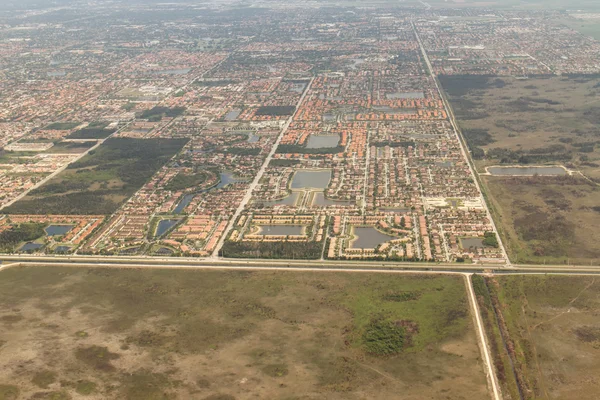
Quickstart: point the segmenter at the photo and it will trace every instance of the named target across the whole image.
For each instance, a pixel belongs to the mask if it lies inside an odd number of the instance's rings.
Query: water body
[[[191,202],[195,194],[187,194],[186,193],[176,207],[173,212],[177,214],[181,213]]]
[[[192,68],[184,68],[182,69],[171,69],[155,71],[154,70],[153,74],[158,75],[184,75],[190,72]]]
[[[178,219],[163,219],[158,222],[158,223],[155,234],[155,237],[159,238],[163,236],[167,231],[177,224],[180,220]]]
[[[120,251],[119,254],[120,255],[131,255],[136,254],[139,252],[140,248],[138,247],[132,247]]]
[[[394,239],[394,237],[389,235],[384,234],[372,227],[355,227],[353,230],[354,237],[358,237],[351,242],[351,248],[368,248],[370,249],[375,248],[381,244]]]
[[[64,235],[73,229],[73,225],[51,225],[45,228],[46,235],[48,236],[60,236]]]
[[[26,252],[32,252],[40,249],[44,247],[44,245],[42,244],[30,242],[29,242],[25,244],[19,249],[19,251]]]
[[[230,184],[240,182],[245,182],[247,179],[238,178],[233,174],[228,172],[220,173],[220,182],[216,186],[206,189],[200,191],[196,193],[191,193],[184,195],[173,211],[173,213],[178,214],[182,213],[186,207],[190,204],[196,194],[206,192],[215,189],[220,189],[225,187]]]
[[[307,142],[307,149],[324,148],[333,148],[338,146],[340,139],[339,135],[310,135]]]
[[[55,253],[59,253],[63,254],[68,253],[72,250],[72,248],[68,246],[57,246],[54,250]]]
[[[264,235],[275,235],[279,236],[296,235],[302,235],[304,230],[304,226],[298,225],[259,225],[260,231],[259,229],[259,234]]]
[[[247,181],[245,179],[236,177],[233,173],[225,172],[221,173],[220,174],[220,180],[219,184],[214,188],[219,189],[220,189],[225,187],[230,184],[235,183]]]
[[[323,189],[327,188],[331,179],[331,170],[299,170],[294,173],[291,184],[291,189]]]
[[[227,113],[224,118],[226,122],[227,121],[233,121],[238,118],[241,113],[241,110],[239,109],[233,109]]]
[[[414,114],[418,111],[416,109],[408,108],[394,108],[387,106],[373,106],[372,108],[377,111],[383,112],[388,114],[397,115],[409,115]]]
[[[333,205],[344,206],[352,205],[354,203],[353,201],[345,200],[334,200],[326,198],[323,192],[317,192],[313,198],[312,205],[315,206],[329,206]]]
[[[388,99],[421,99],[425,97],[423,92],[397,92],[395,93],[386,93],[385,97]]]
[[[492,175],[505,175],[528,176],[538,175],[549,176],[555,176],[566,175],[567,173],[564,168],[558,167],[490,167],[486,170]]]
[[[453,166],[453,162],[449,161],[445,161],[443,162],[436,162],[435,164],[440,167],[447,168],[449,168]]]
[[[262,204],[266,206],[270,206],[287,205],[291,206],[295,205],[297,201],[300,194],[299,192],[292,192],[292,193],[287,196],[287,197],[277,200],[263,201]]]
[[[172,249],[164,247],[162,247],[155,251],[155,254],[158,255],[171,255],[174,253]]]
[[[461,246],[463,249],[476,248],[484,248],[483,241],[481,238],[459,238]]]
[[[383,212],[402,213],[407,213],[412,210],[408,209],[410,208],[381,208],[378,210]]]
[[[64,71],[49,71],[48,73],[47,71],[47,76],[50,77],[62,77],[66,75],[66,72]]]
[[[335,121],[336,119],[336,115],[334,114],[329,114],[325,113],[327,114],[323,114],[322,119],[324,121]]]

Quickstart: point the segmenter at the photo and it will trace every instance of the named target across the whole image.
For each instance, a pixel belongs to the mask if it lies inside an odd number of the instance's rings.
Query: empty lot
[[[489,397],[462,278],[450,276],[403,276],[332,273],[87,269],[25,267],[5,270],[0,275],[0,359],[0,392],[6,399],[18,392],[22,398],[159,399],[333,399],[402,398],[484,399]]]

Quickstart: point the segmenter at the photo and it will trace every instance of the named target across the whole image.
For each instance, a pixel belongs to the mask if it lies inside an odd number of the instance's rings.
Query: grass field
[[[600,101],[600,77],[537,77],[524,80],[509,78],[471,76],[467,77],[442,77],[441,81],[448,94],[463,134],[472,153],[476,166],[481,173],[488,165],[563,165],[581,172],[590,179],[600,183]],[[511,261],[521,263],[561,263],[600,264],[600,233],[597,228],[600,224],[600,186],[585,180],[576,173],[573,177],[503,177],[481,176],[484,189]]]
[[[147,139],[111,138],[76,162],[71,164],[62,172],[39,188],[35,189],[26,197],[2,211],[11,214],[38,214],[42,209],[44,214],[111,214],[128,198],[147,182],[150,177],[184,146],[186,139]]]
[[[557,24],[565,25],[579,32],[584,35],[592,37],[600,41],[600,17],[586,19],[580,18],[575,15],[567,18],[561,19],[556,21]]]
[[[86,269],[50,267],[23,267],[0,272],[0,393],[20,393],[20,398],[159,399],[457,399],[489,399],[464,285],[461,277],[331,273]]]
[[[600,84],[600,77],[568,77],[562,76],[536,77],[524,80],[510,78],[464,76],[460,77],[442,77],[441,81],[448,94],[460,126],[476,159],[480,170],[486,165],[502,163],[511,164],[568,164],[600,182]],[[484,150],[479,155],[478,149]]]
[[[600,187],[576,177],[503,177],[483,176],[483,181],[487,189],[495,220],[499,222],[500,233],[512,261],[516,263],[559,264],[567,263],[588,265],[589,263],[600,266]]]
[[[506,276],[491,278],[474,277],[474,281],[491,345],[495,352],[494,357],[505,397],[519,399],[519,387],[524,399],[563,399],[594,400],[598,398],[599,388],[597,377],[600,372],[600,280],[594,277],[522,276]]]

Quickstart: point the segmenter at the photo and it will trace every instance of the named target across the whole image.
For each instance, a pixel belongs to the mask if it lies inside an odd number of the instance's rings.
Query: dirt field
[[[331,273],[87,269],[36,267],[2,270],[0,284],[0,399],[213,399],[479,399],[489,398],[462,278],[446,276],[402,276]]]
[[[483,172],[483,166],[493,164],[526,164],[537,165],[546,163],[569,165],[600,182],[600,77],[568,77],[564,76],[534,77],[523,80],[512,78],[465,76],[459,77],[442,77],[441,79],[464,135],[470,141],[469,146],[474,153],[479,169]],[[476,157],[476,147],[485,151],[485,156]]]
[[[567,263],[585,265],[600,265],[600,199],[600,188],[581,178],[573,177],[502,177],[482,176],[495,220],[499,223],[500,233],[512,261],[516,263],[533,263],[560,264]]]
[[[483,308],[484,318],[503,328],[506,339],[506,349],[501,344],[503,340],[497,329],[490,341],[501,345],[492,347],[500,350],[495,353],[496,367],[500,366],[505,399],[519,399],[518,385],[525,399],[596,400],[600,391],[600,316],[600,278],[594,277],[517,276],[495,278],[486,278],[489,296],[485,301],[486,285],[479,285],[480,303],[487,302],[487,309]],[[498,316],[496,320],[492,307],[493,302]],[[509,359],[509,354],[515,367],[514,372]],[[500,356],[504,361],[498,362]]]

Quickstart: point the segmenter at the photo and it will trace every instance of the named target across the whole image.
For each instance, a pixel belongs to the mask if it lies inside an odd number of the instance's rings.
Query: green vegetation
[[[600,355],[600,323],[597,312],[600,308],[600,283],[592,277],[536,276],[506,276],[502,277],[478,277],[474,282],[482,308],[483,320],[489,320],[492,330],[486,329],[491,342],[499,345],[492,346],[496,367],[501,367],[499,374],[504,393],[510,393],[511,398],[533,399],[566,397],[571,398],[595,398],[596,389],[591,377],[597,376],[600,367],[597,363],[586,361],[597,359]],[[557,370],[556,365],[562,366]]]
[[[89,395],[94,394],[97,390],[97,386],[94,382],[86,380],[82,380],[77,382],[75,389],[78,394],[86,396]]]
[[[35,223],[22,223],[18,225],[14,225],[5,231],[0,232],[0,251],[5,252],[14,252],[20,243],[35,240],[45,235],[45,224]]]
[[[282,259],[317,259],[321,257],[323,246],[323,242],[316,242],[312,241],[304,242],[288,242],[284,241],[274,242],[240,242],[226,241],[220,252],[221,256],[233,258],[259,258]]]
[[[200,171],[190,175],[179,173],[165,186],[165,189],[173,191],[179,191],[187,189],[192,187],[196,187],[201,185],[206,182],[208,178],[210,173],[205,171]]]
[[[56,373],[48,370],[44,370],[36,373],[32,379],[32,383],[41,388],[46,389],[50,385],[56,381]]]
[[[49,125],[44,128],[46,130],[70,130],[80,125],[80,122],[57,122]]]
[[[335,154],[343,152],[345,150],[344,146],[329,147],[317,148],[308,148],[302,145],[284,144],[280,144],[277,148],[276,153],[283,154],[292,153],[305,154],[313,154],[317,155],[324,154]]]
[[[93,127],[88,126],[88,127],[76,131],[67,136],[68,139],[105,139],[116,131],[116,129],[108,129]]]
[[[121,204],[147,182],[150,177],[184,146],[187,140],[183,139],[152,139],[110,138],[95,150],[76,162],[69,165],[67,169],[41,187],[33,191],[27,196],[4,210],[8,214],[35,214],[42,210],[47,214],[93,214],[97,215],[113,213]]]
[[[92,367],[93,369],[101,371],[113,371],[115,368],[110,361],[119,358],[119,354],[112,353],[105,347],[93,345],[94,346],[85,347],[76,349],[75,355],[78,360]]]
[[[278,159],[272,159],[269,164],[269,166],[274,167],[291,167],[300,164],[299,160]]]
[[[255,115],[260,116],[291,116],[294,112],[296,108],[295,106],[263,106],[259,107],[255,113]]]
[[[600,182],[600,167],[596,161],[600,156],[599,136],[600,106],[588,100],[595,97],[600,86],[600,75],[572,75],[568,76],[543,76],[524,79],[488,76],[441,76],[440,80],[448,95],[462,132],[471,152],[479,167],[493,163],[520,164],[568,163],[585,171],[587,175]]]
[[[484,176],[483,181],[488,192],[492,213],[498,224],[503,243],[512,261],[522,263],[557,263],[600,264],[600,237],[596,228],[600,222],[600,214],[592,208],[597,206],[600,189],[588,181],[572,176],[546,177],[512,177]]]
[[[405,332],[404,328],[400,327],[393,322],[378,319],[371,322],[367,327],[363,335],[363,338],[366,350],[371,354],[383,356],[387,356],[399,353],[403,348],[404,344]]]
[[[247,147],[228,147],[222,150],[222,152],[226,154],[231,154],[243,156],[256,156],[260,154],[262,150],[260,147],[251,148]]]
[[[499,246],[498,240],[496,235],[493,231],[489,231],[484,233],[483,245],[487,247],[491,247],[498,248]]]
[[[13,325],[0,324],[9,333],[6,344],[16,356],[30,354],[40,344],[18,339],[26,333],[40,337],[47,334],[72,339],[44,342],[44,351],[38,353],[35,365],[7,365],[5,371],[10,376],[16,373],[23,377],[21,391],[33,392],[38,389],[30,380],[40,370],[53,369],[64,394],[77,399],[93,391],[93,397],[130,399],[199,398],[222,396],[243,398],[250,392],[261,398],[292,398],[299,393],[314,393],[317,398],[393,398],[400,392],[413,398],[486,398],[487,390],[470,316],[463,279],[459,277],[347,273],[261,272],[237,271],[153,270],[101,268],[93,269],[45,266],[8,268],[0,272],[0,309],[20,309],[24,315],[37,315]],[[94,333],[79,341],[73,334],[83,327],[94,327]],[[415,293],[406,301],[398,301],[394,295],[388,301],[383,294]],[[231,385],[253,375],[243,385]],[[401,330],[404,334],[401,347],[397,335]]]
[[[185,107],[176,107],[172,108],[161,106],[156,106],[151,109],[143,111],[139,118],[143,119],[147,119],[150,121],[160,121],[164,117],[174,118],[181,115],[185,112]]]
[[[10,385],[0,384],[0,400],[17,400],[19,397],[20,391],[18,387],[13,385]]]
[[[86,151],[97,144],[94,140],[89,142],[85,142],[81,143],[77,142],[61,142],[56,144],[45,152],[50,153],[82,153]]]

